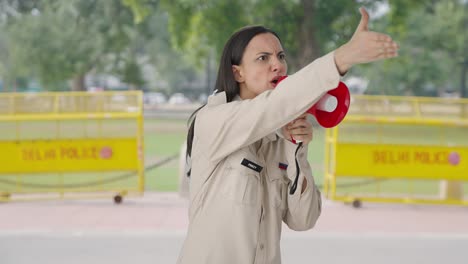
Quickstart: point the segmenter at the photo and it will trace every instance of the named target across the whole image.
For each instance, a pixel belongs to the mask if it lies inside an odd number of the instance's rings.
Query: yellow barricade
[[[124,194],[142,194],[144,190],[144,162],[143,137],[142,93],[138,91],[126,91],[124,92],[68,92],[46,93],[5,93],[0,95],[0,201],[17,200],[71,198],[113,196],[115,202],[120,203]]]
[[[408,203],[468,205],[468,200],[464,199],[468,178],[468,100],[462,99],[367,96],[353,96],[349,113],[343,122],[337,127],[326,131],[325,165],[325,177],[324,188],[326,196],[332,199],[352,203],[356,207],[360,207],[362,201]]]

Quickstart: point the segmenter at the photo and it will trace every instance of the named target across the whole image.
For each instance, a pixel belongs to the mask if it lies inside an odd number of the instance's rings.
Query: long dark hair
[[[249,27],[244,27],[235,32],[226,43],[223,50],[220,62],[216,81],[214,89],[217,93],[225,91],[227,102],[231,102],[240,92],[239,86],[234,76],[232,69],[232,65],[240,65],[245,50],[251,39],[260,34],[266,33],[270,33],[276,36],[280,40],[279,36],[273,31],[262,26],[247,26]],[[187,136],[187,143],[186,156],[187,160],[191,157],[195,123],[196,113],[207,104],[204,104],[192,113],[188,121],[190,125]],[[188,177],[191,173],[191,169],[187,173]]]

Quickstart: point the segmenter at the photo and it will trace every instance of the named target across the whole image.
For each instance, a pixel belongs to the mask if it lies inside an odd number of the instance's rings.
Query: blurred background
[[[467,26],[466,0],[425,1],[343,1],[292,1],[274,0],[240,1],[128,0],[98,1],[76,0],[65,1],[43,0],[1,0],[0,5],[0,91],[7,92],[141,90],[147,93],[147,102],[151,104],[195,102],[202,102],[211,91],[215,80],[219,55],[226,40],[236,29],[249,24],[262,24],[278,32],[286,50],[291,73],[318,57],[336,48],[350,38],[360,18],[358,8],[364,5],[371,14],[370,29],[388,33],[401,45],[400,58],[366,66],[355,67],[346,77],[353,93],[362,94],[466,97]]]
[[[262,24],[279,32],[286,50],[290,74],[314,59],[338,47],[350,38],[360,18],[358,6],[365,6],[371,15],[370,29],[387,33],[401,45],[399,58],[352,68],[344,80],[353,94],[440,97],[460,98],[468,96],[467,83],[468,51],[467,0],[421,1],[319,1],[258,0],[254,1],[217,0],[197,1],[173,0],[123,0],[101,1],[79,0],[60,1],[52,0],[1,0],[0,8],[0,91],[6,93],[42,93],[52,91],[85,91],[89,92],[139,90],[143,91],[144,113],[145,151],[147,162],[178,153],[186,132],[186,121],[189,114],[204,102],[213,89],[220,53],[225,42],[235,30],[248,24]],[[177,168],[170,163],[146,173],[146,190],[173,191],[177,189]],[[125,96],[114,93],[110,99],[117,103],[125,101]],[[322,158],[312,155],[318,165]]]
[[[364,5],[370,14],[369,30],[387,33],[400,45],[399,58],[353,67],[343,79],[350,89],[352,101],[349,116],[339,128],[340,132],[323,129],[314,121],[314,139],[309,148],[309,157],[316,183],[328,198],[362,207],[361,201],[467,205],[468,133],[468,0],[413,1],[397,0],[202,0],[0,0],[0,160],[0,201],[16,197],[36,200],[53,192],[64,198],[70,193],[100,194],[108,191],[118,204],[128,192],[145,193],[145,197],[163,199],[162,208],[167,208],[171,201],[187,195],[187,181],[181,175],[188,116],[205,102],[214,87],[220,55],[225,42],[233,32],[246,25],[261,24],[276,31],[281,38],[286,53],[290,74],[343,44],[350,39],[360,19],[359,7]],[[465,214],[444,220],[456,220],[452,231],[468,232],[460,219],[467,219]],[[171,246],[169,259],[173,259],[181,240],[181,235]],[[444,251],[453,258],[459,260],[460,252],[455,246]],[[186,217],[186,203],[180,200],[177,217]],[[369,163],[359,163],[357,151],[369,157]],[[407,244],[392,240],[390,248],[413,243],[409,239]],[[27,263],[11,257],[6,263]],[[390,224],[390,214],[379,212],[375,215],[384,216]],[[437,223],[433,223],[420,230],[431,231]],[[421,259],[408,257],[408,264]],[[324,230],[334,229],[325,222]],[[22,249],[13,244],[12,251]],[[369,169],[356,171],[357,166]],[[371,257],[368,263],[376,263]]]

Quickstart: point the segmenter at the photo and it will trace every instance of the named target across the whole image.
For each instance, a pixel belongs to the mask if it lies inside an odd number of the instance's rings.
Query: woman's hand
[[[350,41],[338,48],[335,52],[335,62],[340,73],[343,74],[348,71],[352,65],[366,63],[383,59],[392,58],[398,56],[399,45],[393,41],[391,37],[385,34],[376,32],[369,31],[368,28],[369,15],[365,9],[360,7],[361,19],[357,28]]]
[[[304,145],[306,145],[312,141],[313,137],[312,125],[307,119],[307,113],[305,113],[282,128],[282,132],[285,138],[290,139],[292,138],[297,141],[302,141]]]

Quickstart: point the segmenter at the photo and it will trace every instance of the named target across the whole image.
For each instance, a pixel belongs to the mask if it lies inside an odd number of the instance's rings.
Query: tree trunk
[[[85,83],[85,74],[79,74],[74,77],[72,81],[72,91],[84,91],[86,90]]]
[[[206,62],[206,93],[208,97],[212,92],[211,81],[211,50],[209,50],[209,51]]]
[[[460,92],[460,97],[465,98],[467,97],[466,84],[466,75],[468,68],[468,56],[463,63],[461,71]]]
[[[460,90],[461,88],[460,95],[463,99],[464,98],[468,97],[467,94],[466,88],[466,84],[467,80],[466,79],[466,75],[468,68],[468,35],[466,31],[466,29],[463,36],[464,41],[463,64],[462,63],[461,74],[461,81]],[[464,9],[465,11],[463,17],[463,27],[461,27],[467,29],[468,25],[468,3],[465,3]]]
[[[11,87],[11,91],[13,92],[17,92],[18,83],[17,82],[16,78],[14,78],[14,79],[10,81]]]
[[[315,14],[316,13],[315,0],[301,0],[301,5],[303,9],[304,13],[301,24],[300,28],[299,37],[299,48],[298,52],[297,63],[298,69],[304,67],[312,61],[320,56],[320,48],[317,40],[315,34],[316,30],[317,30],[313,20],[314,20]]]

